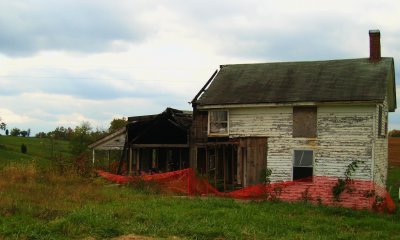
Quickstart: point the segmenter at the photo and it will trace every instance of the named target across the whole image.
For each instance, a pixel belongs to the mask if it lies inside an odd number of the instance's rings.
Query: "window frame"
[[[378,137],[382,138],[386,138],[387,137],[388,127],[388,122],[387,115],[384,110],[384,108],[382,105],[378,105]]]
[[[312,162],[311,169],[312,167],[312,172],[311,176],[304,177],[306,178],[311,177],[311,179],[306,181],[308,182],[308,181],[312,182],[313,180],[314,175],[315,171],[315,151],[312,149],[294,149],[292,153],[293,153],[292,156],[292,181],[297,181],[302,179],[304,178],[294,179],[294,177],[295,167],[300,168],[310,168],[310,166],[295,166],[295,152],[298,151],[311,151],[312,153]]]
[[[208,117],[207,132],[208,136],[228,136],[229,134],[229,111],[226,109],[220,109],[216,110],[209,110],[208,113]],[[226,112],[226,121],[219,121],[216,123],[226,123],[226,132],[224,133],[212,133],[211,130],[211,114],[215,112]]]

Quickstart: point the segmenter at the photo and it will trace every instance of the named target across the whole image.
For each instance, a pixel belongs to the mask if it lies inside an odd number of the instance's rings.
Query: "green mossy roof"
[[[246,64],[224,65],[203,95],[195,102],[199,105],[273,103],[306,102],[358,101],[383,100],[387,94],[393,94],[389,86],[394,86],[394,67],[393,58],[383,58],[377,62],[372,62],[367,58],[362,59],[298,62],[289,62]]]

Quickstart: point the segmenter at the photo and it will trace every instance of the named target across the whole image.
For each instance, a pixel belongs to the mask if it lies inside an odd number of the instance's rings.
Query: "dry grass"
[[[40,217],[38,218],[52,219],[65,212],[70,210],[74,206],[84,205],[88,201],[93,201],[100,202],[110,200],[105,195],[98,191],[99,185],[89,179],[83,178],[75,174],[71,171],[67,173],[68,177],[59,175],[53,171],[48,169],[44,170],[38,170],[35,165],[31,164],[26,165],[18,164],[11,164],[1,169],[0,188],[0,214],[8,216],[18,213],[19,210],[26,210],[33,211],[33,215]]]

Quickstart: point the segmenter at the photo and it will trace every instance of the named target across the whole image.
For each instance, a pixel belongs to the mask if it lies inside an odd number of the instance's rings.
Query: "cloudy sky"
[[[89,121],[94,127],[107,128],[110,121],[117,117],[159,113],[168,106],[181,109],[191,109],[189,102],[220,64],[258,62],[337,59],[368,57],[369,53],[368,29],[377,29],[381,30],[382,55],[395,58],[396,79],[400,79],[400,0],[340,0],[332,1],[310,0],[282,0],[278,1],[262,0],[229,1],[145,0],[42,0],[0,0],[0,117],[7,123],[9,128],[31,129],[33,133],[52,130],[57,126],[73,127],[84,121]],[[389,129],[400,128],[400,113],[391,113]]]

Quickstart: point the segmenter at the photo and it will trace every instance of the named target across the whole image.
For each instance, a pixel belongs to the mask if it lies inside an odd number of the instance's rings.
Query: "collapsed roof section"
[[[120,150],[124,149],[125,145],[132,145],[145,144],[149,145],[154,144],[170,144],[188,144],[188,133],[192,120],[192,111],[184,111],[171,108],[167,108],[162,113],[154,115],[149,115],[129,117],[127,126],[116,131],[100,139],[89,145],[89,148],[97,150]]]
[[[192,111],[183,111],[171,108],[168,108],[158,115],[153,115],[134,117],[127,118],[131,121],[127,126],[127,145],[148,144],[188,144],[188,133],[192,120]]]

